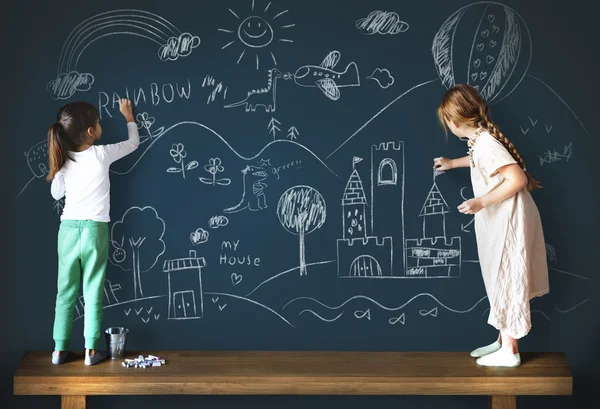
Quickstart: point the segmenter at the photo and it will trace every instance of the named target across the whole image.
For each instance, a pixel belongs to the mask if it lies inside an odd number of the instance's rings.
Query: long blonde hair
[[[98,112],[94,106],[86,102],[72,102],[62,107],[57,116],[57,121],[49,127],[47,138],[48,146],[48,156],[50,168],[49,172],[46,178],[47,181],[52,181],[56,174],[63,166],[68,159],[73,159],[69,151],[75,151],[87,140],[88,136],[87,132],[88,128],[97,126],[99,116]]]
[[[472,127],[479,128],[486,130],[497,140],[501,142],[525,173],[528,179],[527,190],[531,191],[542,187],[539,181],[536,180],[527,172],[525,162],[513,144],[500,130],[496,124],[490,119],[489,110],[485,101],[478,91],[474,87],[464,84],[458,84],[447,90],[444,94],[441,102],[437,110],[437,116],[447,135],[448,130],[446,121],[450,121]]]

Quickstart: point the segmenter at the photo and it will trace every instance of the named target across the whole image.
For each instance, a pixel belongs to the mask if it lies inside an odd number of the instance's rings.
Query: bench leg
[[[516,396],[507,395],[498,395],[494,396],[489,396],[489,409],[516,409]]]
[[[61,395],[61,409],[86,409],[86,396],[82,395]]]

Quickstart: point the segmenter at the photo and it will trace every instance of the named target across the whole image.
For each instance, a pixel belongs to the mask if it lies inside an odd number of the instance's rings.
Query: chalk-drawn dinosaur
[[[261,105],[265,107],[265,112],[274,112],[276,108],[276,91],[277,79],[285,76],[276,68],[268,70],[268,80],[267,87],[250,91],[249,91],[247,96],[244,100],[231,104],[225,106],[225,108],[230,108],[245,105],[245,112],[255,111],[257,106]],[[292,77],[284,77],[288,79]]]
[[[267,208],[266,199],[264,192],[264,188],[268,185],[262,182],[268,177],[268,174],[263,167],[247,165],[242,171],[243,187],[243,192],[241,200],[237,205],[223,210],[224,213],[233,213],[248,209],[252,211],[258,211]],[[254,181],[251,185],[251,191],[248,183],[247,185],[247,177],[251,177]]]

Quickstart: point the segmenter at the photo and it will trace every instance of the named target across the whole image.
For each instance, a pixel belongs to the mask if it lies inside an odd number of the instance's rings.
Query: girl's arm
[[[140,139],[138,129],[133,116],[131,102],[127,99],[120,99],[119,102],[120,110],[127,122],[128,136],[128,140],[123,142],[103,146],[103,150],[106,156],[106,160],[110,164],[135,151],[138,147],[140,143]]]
[[[468,155],[463,157],[454,159],[449,159],[444,157],[434,158],[434,168],[438,170],[444,171],[449,170],[455,168],[459,168],[470,167],[470,159]]]
[[[512,164],[501,167],[497,170],[504,178],[503,182],[490,192],[480,198],[483,207],[486,207],[502,201],[514,195],[527,186],[528,181],[525,173],[518,164]]]
[[[110,144],[102,146],[106,159],[109,164],[114,162],[131,153],[137,149],[140,143],[140,139],[138,129],[136,123],[133,121],[127,123],[128,135],[128,140],[118,143],[114,144]]]
[[[60,171],[55,174],[55,175],[52,181],[51,188],[51,192],[52,196],[55,200],[59,200],[60,199],[65,195],[66,191],[64,180],[63,176]]]
[[[514,195],[527,186],[528,181],[525,173],[518,164],[509,164],[498,169],[497,172],[503,176],[504,180],[494,189],[483,196],[465,201],[457,209],[464,214],[474,214],[484,208],[502,201]]]

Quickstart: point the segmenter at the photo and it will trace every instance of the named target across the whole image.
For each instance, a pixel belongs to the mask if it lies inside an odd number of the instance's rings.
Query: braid
[[[481,128],[485,129],[497,140],[502,143],[507,150],[525,173],[528,179],[527,190],[530,191],[541,188],[541,183],[533,178],[527,171],[525,162],[518,152],[516,148],[510,140],[503,134],[495,123],[489,119],[486,112],[482,112],[482,119],[478,124]]]

